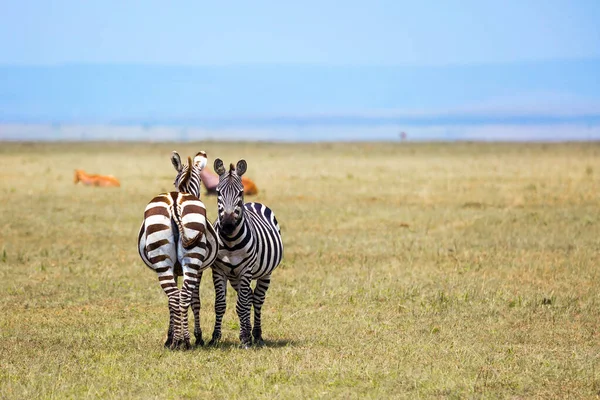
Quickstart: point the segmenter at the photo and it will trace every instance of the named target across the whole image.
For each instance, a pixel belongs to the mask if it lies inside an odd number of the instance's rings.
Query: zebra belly
[[[270,274],[274,268],[265,268],[265,266],[259,266],[256,261],[248,263],[243,263],[245,258],[241,255],[234,256],[226,255],[219,253],[218,259],[215,263],[214,266],[224,273],[227,278],[234,281],[243,275],[247,268],[251,268],[252,272],[252,279],[255,280]]]

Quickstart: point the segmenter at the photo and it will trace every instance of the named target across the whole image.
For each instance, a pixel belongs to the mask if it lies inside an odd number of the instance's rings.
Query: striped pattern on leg
[[[213,283],[215,290],[215,326],[213,331],[212,338],[209,343],[209,345],[216,345],[221,338],[222,332],[222,322],[226,309],[227,278],[220,269],[213,269],[212,273],[213,279]]]
[[[238,296],[236,304],[236,312],[240,321],[240,339],[242,347],[249,347],[252,343],[251,329],[252,329],[250,316],[252,301],[252,290],[250,285],[252,276],[251,273],[247,273],[238,280],[231,282],[233,287],[236,291]]]
[[[252,300],[254,311],[254,320],[252,334],[254,341],[254,343],[260,346],[264,346],[264,341],[262,338],[261,315],[261,311],[266,297],[266,293],[269,287],[270,283],[270,275],[261,277],[257,280],[256,285],[253,291]]]

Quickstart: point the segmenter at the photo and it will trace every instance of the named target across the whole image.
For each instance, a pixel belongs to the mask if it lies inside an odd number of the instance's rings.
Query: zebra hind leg
[[[169,326],[168,328],[166,342],[165,340],[164,347],[169,349],[173,342],[173,320],[174,319],[170,318]]]
[[[169,323],[166,340],[164,344],[165,349],[166,348],[170,348],[173,342],[174,329],[175,317],[174,313],[172,311],[171,301],[169,297],[169,312],[170,316],[169,319]],[[177,276],[174,277],[175,283],[176,286],[177,284]]]
[[[195,347],[204,346],[204,342],[202,338],[202,333],[200,323],[200,317],[201,303],[199,289],[200,291],[200,284],[202,275],[202,271],[198,275],[198,283],[195,287],[193,294],[191,306],[194,317],[194,335],[196,339]]]
[[[172,294],[168,295],[169,299],[170,322],[169,327],[167,334],[167,338],[164,344],[164,347],[173,350],[178,337],[180,335],[179,322],[180,318],[179,309],[179,291],[177,288],[177,292]]]
[[[174,341],[174,347],[186,350],[191,349],[190,335],[188,327],[188,310],[190,307],[192,299],[192,293],[196,290],[197,280],[194,282],[195,279],[185,275],[184,276],[184,281],[180,293],[179,307],[181,316],[181,339],[178,341]]]
[[[181,318],[179,306],[180,298],[180,292],[177,286],[177,284],[173,275],[166,275],[164,276],[159,276],[161,286],[168,298],[169,314],[170,312],[169,327],[167,333],[167,338],[164,344],[164,346],[170,349],[175,349],[178,345],[178,343],[181,339]]]
[[[264,303],[267,291],[270,285],[270,276],[266,276],[258,279],[256,283],[256,286],[252,294],[252,300],[254,311],[254,326],[252,331],[252,335],[254,340],[254,345],[261,347],[265,345],[265,343],[262,337],[261,317],[261,313],[262,307]]]

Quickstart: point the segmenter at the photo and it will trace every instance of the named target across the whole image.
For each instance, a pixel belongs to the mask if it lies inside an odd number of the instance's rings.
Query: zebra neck
[[[198,198],[200,198],[199,188],[197,187],[196,187],[189,186],[185,188],[186,192]]]

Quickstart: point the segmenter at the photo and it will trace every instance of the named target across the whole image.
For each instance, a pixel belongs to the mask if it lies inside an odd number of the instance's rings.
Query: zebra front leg
[[[211,340],[209,342],[209,346],[216,346],[221,338],[222,321],[226,308],[227,280],[225,276],[220,270],[213,268],[212,273],[215,295],[215,324]]]
[[[258,279],[252,296],[252,300],[254,311],[254,326],[252,331],[252,335],[254,340],[254,344],[261,347],[265,345],[264,341],[262,337],[261,318],[261,310],[264,303],[267,291],[270,285],[270,275]]]
[[[238,297],[236,304],[236,310],[240,323],[240,335],[241,347],[246,349],[250,347],[252,343],[250,314],[252,303],[252,290],[250,285],[251,279],[251,273],[250,271],[232,286],[237,291]]]
[[[196,339],[195,346],[204,346],[204,342],[202,338],[202,333],[200,323],[200,317],[201,303],[199,290],[202,276],[202,272],[198,272],[198,282],[194,289],[192,298],[192,302],[191,306],[194,317],[194,335]]]

